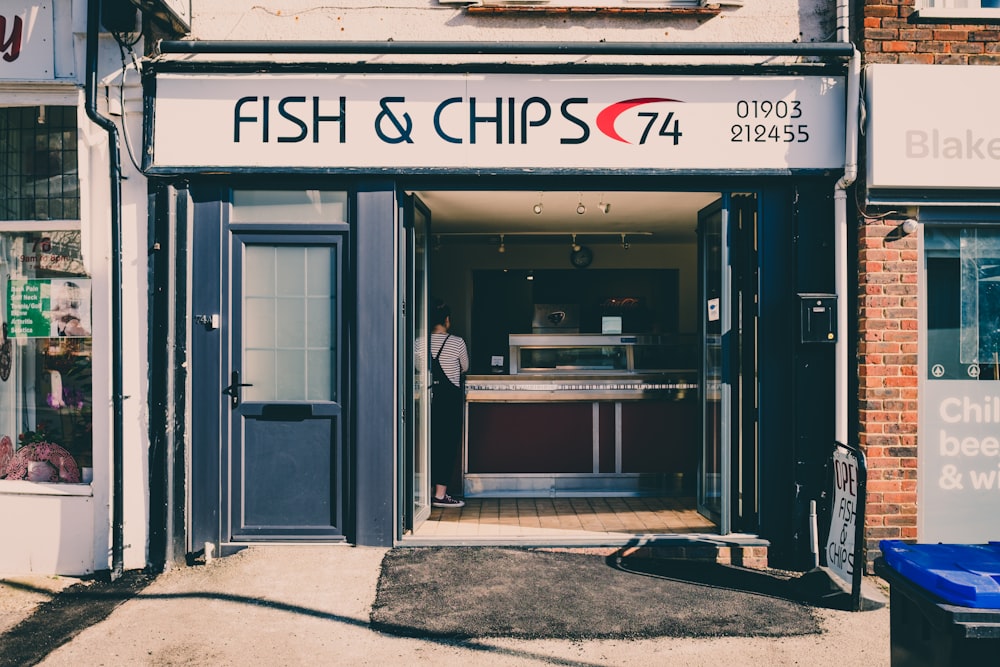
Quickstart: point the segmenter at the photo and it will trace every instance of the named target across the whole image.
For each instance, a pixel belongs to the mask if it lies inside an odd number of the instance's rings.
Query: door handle
[[[239,406],[241,402],[242,387],[254,386],[250,383],[240,383],[240,372],[237,370],[233,370],[231,374],[231,384],[227,387],[223,389],[221,393],[231,397],[231,407],[235,408]]]

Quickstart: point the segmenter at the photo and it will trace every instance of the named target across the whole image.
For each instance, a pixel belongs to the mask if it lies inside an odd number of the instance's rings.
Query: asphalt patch
[[[370,619],[374,629],[398,635],[463,639],[490,637],[586,639],[633,639],[655,637],[774,637],[815,634],[821,631],[811,606],[790,598],[789,578],[761,575],[742,568],[726,568],[723,579],[713,577],[714,564],[679,564],[675,571],[643,561],[561,552],[485,547],[395,548],[385,555]]]
[[[126,572],[114,581],[106,579],[96,579],[79,583],[67,588],[39,606],[33,614],[0,636],[0,667],[25,667],[38,664],[49,654],[70,641],[85,629],[102,621],[118,606],[134,597],[153,581],[154,576],[138,572]]]

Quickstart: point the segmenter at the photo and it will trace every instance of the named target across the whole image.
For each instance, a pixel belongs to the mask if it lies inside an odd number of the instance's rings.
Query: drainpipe
[[[861,59],[859,51],[852,47],[847,83],[846,102],[846,125],[845,168],[843,177],[836,183],[834,193],[835,237],[835,281],[836,292],[839,296],[840,306],[837,310],[837,341],[835,351],[835,441],[849,445],[849,409],[848,393],[849,362],[848,353],[851,339],[848,333],[848,321],[847,304],[851,302],[847,267],[848,239],[847,190],[856,180],[858,172],[858,153]],[[849,45],[850,15],[848,0],[840,0],[838,4],[838,40]]]
[[[116,581],[123,573],[124,528],[123,523],[123,401],[122,340],[121,233],[121,180],[120,147],[118,129],[113,121],[101,115],[97,109],[97,97],[98,81],[97,77],[101,5],[103,0],[89,0],[86,42],[86,112],[89,119],[107,132],[109,148],[110,213],[111,221],[111,328],[113,420],[112,427],[113,444],[112,533],[112,554],[111,579]]]

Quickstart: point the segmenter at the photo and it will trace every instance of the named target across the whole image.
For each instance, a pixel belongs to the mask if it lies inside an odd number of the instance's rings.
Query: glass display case
[[[509,371],[513,375],[528,373],[630,373],[685,369],[697,358],[695,337],[642,335],[548,334],[520,334],[509,336],[511,366]]]

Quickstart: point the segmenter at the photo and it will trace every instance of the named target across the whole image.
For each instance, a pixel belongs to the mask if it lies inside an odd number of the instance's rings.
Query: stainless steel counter
[[[696,370],[678,370],[669,372],[618,374],[614,375],[558,374],[476,375],[466,377],[466,400],[472,402],[595,401],[680,400],[696,397],[698,387]]]
[[[566,372],[507,375],[475,375],[466,377],[464,472],[464,491],[467,496],[491,496],[632,495],[681,493],[686,475],[692,475],[697,464],[698,373],[692,369],[650,373],[570,373]]]

